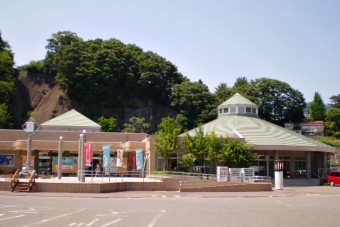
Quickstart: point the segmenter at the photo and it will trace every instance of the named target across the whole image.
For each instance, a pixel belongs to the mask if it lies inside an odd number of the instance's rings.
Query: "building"
[[[254,152],[259,155],[255,167],[258,175],[267,176],[273,176],[274,168],[274,161],[282,161],[284,164],[284,173],[286,177],[296,178],[305,177],[309,178],[317,176],[319,169],[324,168],[328,168],[328,155],[335,153],[335,148],[307,137],[288,129],[284,128],[263,120],[258,117],[258,106],[238,93],[217,107],[218,118],[201,126],[205,134],[209,134],[214,131],[218,136],[227,137],[231,137],[243,139],[254,147]],[[196,133],[197,129],[193,129],[186,132],[193,137]],[[185,137],[186,133],[180,135],[180,137]]]
[[[27,163],[28,150],[30,150],[30,169],[34,169],[39,173],[47,173],[56,174],[57,168],[58,146],[62,141],[63,147],[63,157],[62,174],[76,175],[78,171],[78,161],[80,141],[80,135],[85,133],[87,142],[92,144],[93,156],[92,165],[87,167],[89,170],[94,169],[97,163],[102,166],[103,156],[103,146],[110,145],[110,173],[120,173],[136,170],[136,150],[142,150],[144,158],[144,170],[147,171],[154,169],[155,158],[155,153],[151,145],[154,138],[144,133],[126,133],[100,132],[100,126],[76,111],[72,110],[66,113],[48,121],[42,124],[38,129],[31,133],[23,130],[0,130],[0,174],[14,173],[16,169],[21,170]],[[121,165],[117,166],[117,151],[123,151],[121,158]]]

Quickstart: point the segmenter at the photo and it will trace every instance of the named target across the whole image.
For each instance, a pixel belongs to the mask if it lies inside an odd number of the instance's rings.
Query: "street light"
[[[58,154],[58,179],[61,179],[62,173],[62,158],[63,142],[63,138],[61,135],[59,138]]]
[[[79,145],[78,162],[78,180],[81,182],[85,182],[85,168],[84,151],[84,144],[86,141],[86,130],[83,130],[81,134],[80,135]]]
[[[78,178],[80,182],[85,182],[84,167],[83,160],[84,162],[84,135],[82,134],[80,134],[79,147],[79,155],[78,162],[79,160],[78,165]]]
[[[31,160],[31,150],[32,138],[32,134],[35,130],[35,122],[30,120],[26,122],[22,127],[27,133],[28,131],[27,148],[27,169],[30,170]]]

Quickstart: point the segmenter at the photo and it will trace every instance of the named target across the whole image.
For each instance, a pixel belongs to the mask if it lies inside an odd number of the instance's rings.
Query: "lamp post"
[[[35,122],[30,120],[26,122],[22,127],[27,133],[28,131],[27,148],[27,169],[30,170],[31,162],[31,150],[32,138],[32,134],[35,130]]]
[[[83,130],[81,134],[80,135],[79,145],[78,162],[78,180],[81,182],[85,182],[85,168],[84,151],[84,144],[86,141],[86,130]]]
[[[61,179],[62,173],[62,159],[63,143],[63,138],[61,135],[59,138],[58,154],[58,179]]]

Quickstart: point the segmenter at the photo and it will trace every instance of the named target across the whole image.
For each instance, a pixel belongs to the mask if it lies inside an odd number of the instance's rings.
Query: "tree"
[[[5,48],[5,43],[2,38],[1,29],[0,32],[0,51],[3,51]]]
[[[14,60],[13,55],[7,42],[3,40],[0,31],[0,128],[12,128],[12,119],[8,109],[11,99],[15,93],[16,89],[15,88],[15,81]]]
[[[64,46],[73,44],[73,43],[82,41],[83,40],[79,37],[78,37],[76,33],[69,31],[61,31],[54,34],[53,33],[51,38],[47,40],[48,43],[46,47],[47,51],[47,53],[45,59],[45,65],[48,71],[52,73],[55,73],[57,69],[57,61],[55,57],[59,50]]]
[[[206,138],[205,137],[204,131],[202,127],[198,127],[196,130],[196,134],[195,136],[191,136],[188,134],[184,137],[183,142],[184,146],[185,154],[189,153],[194,155],[196,158],[196,164],[199,165],[204,165],[205,160],[208,156],[208,142]]]
[[[335,132],[340,132],[340,108],[332,108],[328,110],[326,114],[326,135],[332,136]]]
[[[231,94],[234,94],[239,93],[245,97],[248,98],[250,94],[252,89],[253,89],[252,84],[249,83],[246,77],[240,77],[238,78],[237,78],[232,88],[231,89]]]
[[[205,165],[205,161],[210,161],[218,165],[224,165],[230,167],[247,167],[254,163],[256,156],[253,152],[253,147],[242,140],[234,138],[226,138],[217,136],[215,132],[213,132],[209,135],[205,135],[203,130],[200,126],[196,131],[196,136],[191,136],[187,134],[183,141],[184,145],[185,155],[191,154],[191,156],[184,156],[186,160],[182,161],[186,167],[191,160],[195,160],[194,164],[201,165]]]
[[[340,108],[340,94],[336,95],[334,95],[330,97],[331,102],[331,106],[335,108]]]
[[[272,79],[266,78],[260,78],[255,80],[251,81],[252,89],[250,93],[251,100],[256,103],[259,107],[259,117],[263,119],[282,126],[287,122],[302,122],[304,118],[303,110],[306,104],[303,96],[301,92],[290,87],[287,83]]]
[[[216,100],[214,96],[210,93],[208,87],[201,82],[192,82],[186,81],[182,83],[174,85],[172,91],[172,99],[171,106],[180,114],[187,119],[187,129],[193,128],[200,124],[207,122],[216,118],[217,115],[216,110]]]
[[[311,110],[310,117],[312,121],[320,120],[324,121],[326,116],[326,108],[324,103],[319,93],[317,92],[315,92],[313,101],[311,103],[311,107],[310,105]]]
[[[136,133],[140,133],[147,132],[149,129],[151,125],[149,123],[145,123],[145,118],[135,117],[131,117],[129,121],[131,123],[126,123],[123,125],[124,127],[122,131],[125,132]]]
[[[13,128],[11,115],[9,114],[8,107],[7,105],[3,103],[4,104],[0,104],[0,128],[2,129],[6,129]]]
[[[230,89],[226,83],[221,83],[216,89],[216,90],[214,94],[216,97],[216,98],[218,105],[222,103],[227,100],[227,99],[231,97],[232,93],[231,92],[231,87]]]
[[[156,150],[165,161],[163,167],[164,171],[169,169],[169,161],[176,153],[177,148],[178,150],[178,135],[180,134],[181,130],[181,126],[177,123],[175,119],[167,117],[165,117],[158,126],[158,130],[156,133],[157,137],[157,141],[155,142],[154,143]]]
[[[98,120],[99,125],[101,126],[101,130],[105,132],[118,132],[119,130],[119,126],[116,118],[112,117],[108,118],[106,118],[103,116],[101,116]]]

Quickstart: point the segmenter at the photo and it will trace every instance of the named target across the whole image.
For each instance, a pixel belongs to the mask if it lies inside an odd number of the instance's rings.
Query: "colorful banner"
[[[142,171],[144,168],[144,164],[143,160],[144,162],[143,150],[141,149],[137,149],[136,152],[136,161],[137,171]]]
[[[91,143],[84,143],[84,151],[85,165],[87,166],[91,166],[92,162],[93,154],[92,146],[94,145]]]
[[[122,148],[118,148],[117,151],[117,167],[119,167],[123,166],[124,163],[123,162],[124,149]]]
[[[103,148],[103,167],[105,168],[109,168],[110,166],[110,145],[104,145]]]

